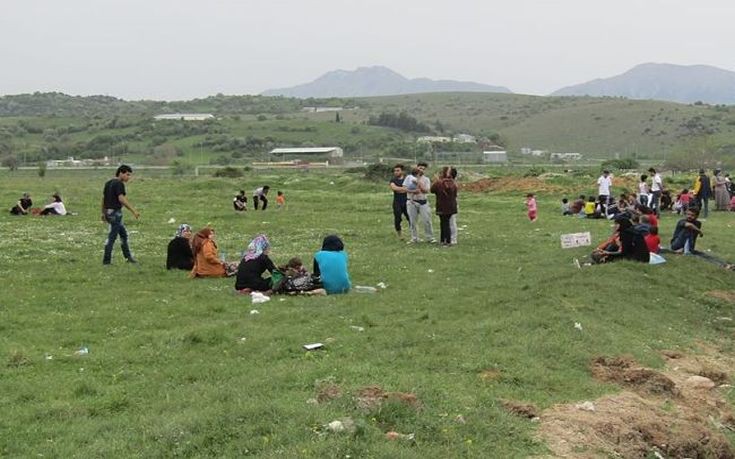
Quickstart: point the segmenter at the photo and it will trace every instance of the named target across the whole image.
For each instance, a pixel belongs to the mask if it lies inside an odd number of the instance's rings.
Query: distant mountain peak
[[[494,86],[471,82],[465,82],[449,80],[433,80],[425,78],[408,79],[388,67],[375,65],[359,67],[351,71],[339,69],[328,72],[309,83],[287,88],[268,90],[261,94],[267,96],[282,96],[303,98],[316,97],[362,97],[437,92],[485,92],[510,93],[511,91],[504,87]]]
[[[663,63],[642,63],[619,75],[608,78],[595,79],[584,83],[563,88],[553,93],[554,96],[616,96],[634,99],[650,99],[686,103],[691,103],[699,101],[715,104],[735,104],[735,72],[708,65],[682,65]]]

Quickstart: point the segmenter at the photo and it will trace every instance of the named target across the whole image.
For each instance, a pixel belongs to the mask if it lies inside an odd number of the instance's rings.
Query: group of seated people
[[[567,197],[562,199],[561,208],[562,215],[576,216],[582,218],[591,218],[595,219],[606,218],[612,220],[619,214],[633,210],[635,210],[637,206],[641,206],[650,208],[650,201],[648,196],[639,196],[634,193],[623,193],[616,199],[610,198],[606,200],[602,197],[581,195],[576,199],[570,203]],[[669,192],[666,191],[661,197],[659,210],[672,209],[672,200]]]
[[[23,193],[22,197],[17,202],[15,206],[10,209],[10,213],[17,216],[28,215],[40,216],[57,215],[67,215],[67,211],[63,201],[59,193],[52,194],[50,203],[41,208],[33,208],[33,202],[29,193]]]
[[[628,259],[648,263],[652,254],[658,254],[661,250],[660,239],[658,229],[658,219],[651,209],[639,204],[633,208],[617,214],[614,218],[615,225],[612,235],[600,244],[592,253],[591,258],[594,263],[604,263],[622,259]],[[690,206],[685,213],[685,217],[677,222],[670,244],[670,250],[675,253],[695,253],[695,247],[697,238],[704,235],[701,229],[702,223],[698,220],[699,210],[696,206]]]
[[[313,271],[309,273],[304,267],[300,259],[296,257],[290,259],[287,264],[277,267],[269,256],[271,245],[266,235],[260,234],[249,243],[246,251],[239,262],[228,262],[221,257],[216,243],[214,229],[207,227],[193,234],[189,225],[182,224],[168,245],[166,269],[180,269],[190,271],[189,277],[236,277],[235,288],[240,293],[262,292],[267,293],[302,294],[327,294],[346,293],[352,287],[348,271],[348,260],[342,240],[336,235],[327,236],[323,241],[322,249],[314,255]],[[270,276],[264,276],[267,270]]]

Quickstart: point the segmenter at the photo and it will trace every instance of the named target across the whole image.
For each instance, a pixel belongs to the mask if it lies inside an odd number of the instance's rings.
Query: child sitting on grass
[[[274,293],[280,293],[292,295],[300,294],[315,295],[326,295],[326,291],[321,286],[320,282],[306,270],[300,258],[294,257],[289,260],[287,264],[278,268],[284,277],[273,287]]]
[[[658,235],[658,227],[652,226],[649,230],[648,234],[644,236],[644,239],[650,253],[659,253],[660,249],[660,238]]]
[[[568,199],[566,197],[562,199],[561,209],[562,215],[562,216],[573,215]]]

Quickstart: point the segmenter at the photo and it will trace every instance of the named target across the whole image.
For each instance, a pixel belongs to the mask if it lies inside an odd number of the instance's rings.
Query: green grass
[[[426,244],[408,247],[393,237],[388,187],[364,182],[352,176],[323,173],[257,172],[241,180],[171,177],[140,171],[128,188],[130,201],[143,213],[140,222],[125,214],[139,268],[125,265],[117,248],[111,268],[100,266],[106,227],[97,220],[100,191],[106,176],[96,172],[50,171],[44,180],[27,171],[0,174],[0,201],[10,206],[23,191],[30,191],[37,202],[58,188],[79,217],[16,218],[0,213],[0,413],[0,456],[258,456],[271,457],[524,457],[548,452],[534,437],[535,423],[505,413],[499,399],[528,401],[544,408],[556,403],[593,399],[617,388],[593,380],[586,367],[593,356],[631,354],[647,365],[662,366],[659,349],[691,350],[699,339],[733,350],[733,325],[713,318],[733,315],[733,306],[704,295],[707,290],[731,288],[734,275],[694,258],[673,257],[661,267],[622,263],[577,270],[571,261],[590,249],[560,250],[559,234],[589,230],[597,241],[610,231],[609,222],[563,218],[557,214],[559,196],[540,195],[540,220],[532,225],[525,217],[521,189],[518,194],[465,193],[460,196],[460,245],[449,250]],[[388,288],[374,295],[354,293],[320,298],[277,298],[258,307],[232,293],[233,279],[188,280],[186,273],[164,271],[165,248],[176,227],[168,218],[201,227],[210,222],[217,230],[219,247],[233,258],[254,234],[266,231],[273,244],[272,256],[277,263],[299,255],[309,264],[324,235],[338,232],[345,241],[354,285],[388,284]],[[236,215],[230,210],[233,193],[265,183],[287,195],[288,209]],[[396,403],[366,413],[357,409],[352,394],[367,385],[416,394],[422,403],[419,411]],[[713,213],[705,224],[701,248],[734,260],[733,215]],[[346,395],[318,406],[307,403],[323,380],[335,381]],[[324,424],[345,417],[356,420],[356,433],[327,434]],[[386,430],[417,434],[415,443],[386,441]],[[662,217],[661,238],[667,241],[676,220],[669,215]],[[502,376],[497,381],[482,381],[480,371],[497,368]],[[306,353],[300,346],[319,341],[328,343],[324,351]],[[90,348],[87,356],[73,355],[82,345]]]

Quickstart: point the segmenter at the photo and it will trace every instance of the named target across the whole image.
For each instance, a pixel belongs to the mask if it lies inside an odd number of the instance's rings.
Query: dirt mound
[[[714,380],[727,380],[727,370],[733,367],[733,359],[727,357],[710,347],[703,347],[704,354],[692,356],[676,351],[661,351],[667,358],[667,366],[662,372],[643,367],[630,357],[598,357],[591,362],[590,369],[595,378],[619,384],[629,389],[619,394],[604,397],[594,401],[595,410],[582,410],[574,403],[553,406],[542,413],[538,434],[556,455],[567,457],[596,457],[615,456],[635,458],[653,457],[657,453],[666,457],[719,458],[735,458],[733,447],[718,429],[729,430],[735,421],[731,407],[725,400],[720,390],[712,388]],[[694,380],[705,380],[704,376],[713,380],[706,384],[690,384]]]
[[[512,414],[522,417],[530,419],[537,418],[539,414],[539,411],[537,407],[533,405],[509,400],[500,400],[501,403],[505,410]]]
[[[342,390],[338,385],[331,383],[320,385],[317,389],[316,399],[318,403],[325,403],[338,398],[342,396]]]
[[[471,192],[484,192],[488,191],[507,192],[511,192],[558,193],[564,191],[564,187],[557,185],[548,183],[536,177],[502,177],[498,178],[486,178],[472,182],[460,184],[460,190]]]
[[[631,388],[636,391],[640,390],[654,394],[663,394],[678,395],[678,390],[675,384],[671,379],[656,371],[646,368],[639,367],[633,359],[629,357],[598,357],[593,360],[591,364],[591,371],[594,377],[603,381],[614,382]]]
[[[355,398],[358,408],[368,411],[379,408],[385,401],[396,401],[410,406],[414,408],[419,408],[421,403],[417,396],[413,393],[395,392],[390,392],[384,391],[380,386],[367,386],[356,391]]]

